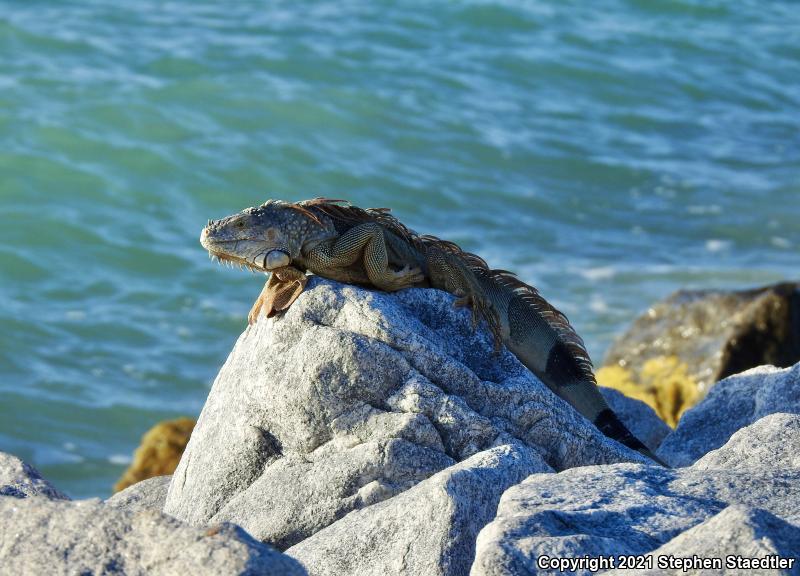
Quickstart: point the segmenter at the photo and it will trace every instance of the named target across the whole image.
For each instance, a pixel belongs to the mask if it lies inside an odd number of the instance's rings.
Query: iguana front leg
[[[395,271],[389,268],[386,241],[383,228],[379,224],[370,222],[355,226],[339,237],[319,243],[305,255],[309,270],[322,276],[337,278],[341,270],[352,266],[361,260],[369,282],[381,290],[394,291],[409,287],[425,279],[419,268],[406,266],[401,271]]]

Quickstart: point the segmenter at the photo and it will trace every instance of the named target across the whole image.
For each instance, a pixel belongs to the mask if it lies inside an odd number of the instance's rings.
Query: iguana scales
[[[201,242],[212,257],[257,271],[270,272],[270,278],[249,315],[250,324],[255,322],[263,308],[269,316],[289,307],[304,289],[307,271],[329,279],[392,291],[410,287],[431,287],[445,290],[457,296],[456,306],[471,306],[474,325],[481,319],[486,321],[498,348],[502,342],[540,379],[555,393],[570,404],[607,436],[666,466],[622,424],[598,390],[590,359],[582,341],[564,315],[546,301],[536,289],[522,282],[511,272],[489,268],[485,261],[476,255],[463,251],[454,243],[413,232],[388,213],[388,209],[361,209],[339,200],[318,198],[296,203],[273,200],[222,219],[208,222],[201,235]]]

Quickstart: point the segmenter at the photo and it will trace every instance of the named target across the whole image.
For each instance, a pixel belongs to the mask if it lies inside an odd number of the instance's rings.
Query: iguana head
[[[200,242],[212,257],[258,271],[269,271],[287,266],[300,257],[302,249],[336,234],[328,218],[318,216],[302,205],[276,200],[270,200],[260,206],[248,208],[236,214],[217,220],[209,221],[200,236]]]

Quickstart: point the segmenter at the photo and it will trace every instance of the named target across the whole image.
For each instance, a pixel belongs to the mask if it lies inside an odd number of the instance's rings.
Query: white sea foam
[[[108,462],[112,464],[119,465],[127,465],[131,463],[132,459],[129,455],[119,454],[113,454],[107,458]]]
[[[691,205],[686,208],[686,210],[689,214],[696,215],[714,215],[722,213],[722,207],[713,203],[712,205]]]
[[[589,309],[597,313],[606,313],[609,309],[608,303],[604,299],[599,296],[593,296],[589,303]]]
[[[55,452],[54,455],[53,464],[79,464],[84,462],[87,460],[79,454],[71,452]]]
[[[726,250],[731,247],[731,242],[726,240],[716,239],[710,239],[705,242],[705,247],[708,252],[715,253],[720,252]]]
[[[770,238],[770,242],[773,246],[784,249],[788,249],[792,247],[792,242],[786,238],[774,236]]]
[[[594,267],[580,270],[579,274],[588,280],[592,281],[607,280],[612,278],[617,275],[617,270],[611,266],[603,266],[601,267]]]

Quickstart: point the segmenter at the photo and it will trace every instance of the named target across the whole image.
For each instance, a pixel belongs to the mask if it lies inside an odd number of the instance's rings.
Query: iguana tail
[[[500,270],[478,270],[476,276],[479,283],[488,296],[499,318],[500,331],[503,341],[512,352],[557,395],[569,403],[594,424],[605,435],[644,455],[663,466],[668,466],[629,431],[610,408],[598,389],[590,358],[581,339],[574,330],[565,316],[541,297],[536,289],[522,282],[509,272]]]
[[[590,358],[582,340],[573,329],[566,317],[543,298],[536,289],[520,281],[514,274],[504,270],[491,270],[478,256],[460,251],[456,245],[430,237],[421,237],[427,248],[431,284],[459,295],[472,306],[475,315],[486,319],[497,341],[505,344],[513,354],[556,394],[570,404],[607,436],[644,455],[662,466],[669,467],[628,430],[608,405],[597,386]]]

